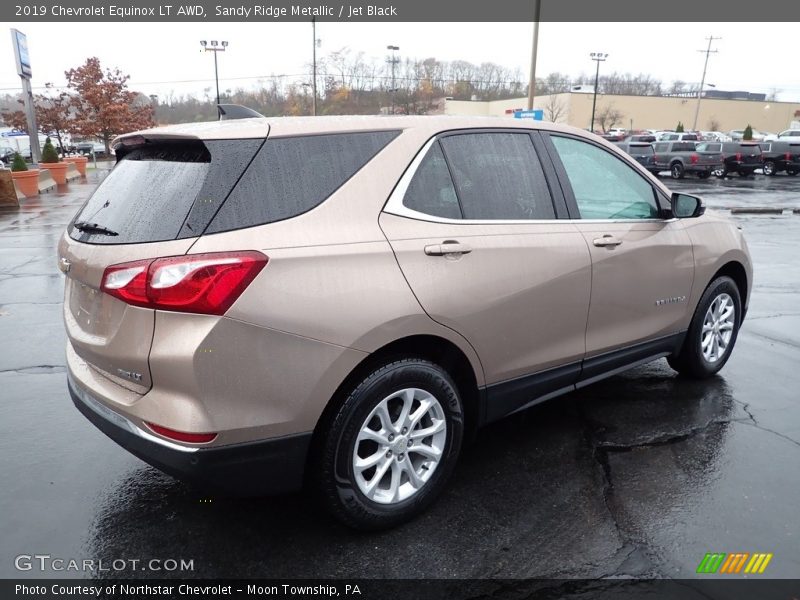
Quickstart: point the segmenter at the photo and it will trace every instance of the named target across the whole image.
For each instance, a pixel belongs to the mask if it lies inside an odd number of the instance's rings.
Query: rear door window
[[[319,205],[357,172],[400,133],[395,130],[386,131],[328,134],[268,139],[207,229],[207,233],[216,233],[275,222],[300,215]]]
[[[214,212],[221,204],[264,140],[246,140],[210,141],[202,142],[198,140],[150,143],[127,150],[118,150],[118,163],[78,213],[68,230],[71,238],[82,242],[96,244],[128,244],[174,240],[179,236],[190,212],[195,205],[209,205],[205,215],[197,214],[195,230],[179,237],[198,236]],[[81,224],[83,230],[74,225]]]
[[[480,220],[510,220],[555,219],[555,212],[547,182],[530,136],[526,133],[481,132],[466,134],[450,135],[441,139],[443,151],[450,168],[465,219]]]

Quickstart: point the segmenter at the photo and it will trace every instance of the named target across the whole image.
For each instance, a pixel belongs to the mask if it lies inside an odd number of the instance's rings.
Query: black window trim
[[[545,144],[555,167],[564,195],[569,212],[569,216],[567,220],[584,223],[612,223],[616,222],[625,223],[634,223],[663,222],[675,220],[671,210],[671,204],[669,198],[649,180],[647,176],[635,167],[639,165],[628,155],[623,153],[621,157],[602,145],[588,138],[564,132],[542,132]],[[639,176],[651,187],[660,216],[637,219],[626,218],[622,219],[587,219],[581,218],[577,202],[566,170],[552,141],[551,137],[563,137],[587,143],[630,165],[633,171]]]
[[[382,212],[421,221],[449,224],[475,225],[520,224],[551,223],[568,218],[568,208],[552,160],[541,139],[540,130],[521,127],[476,127],[441,131],[436,133],[425,142],[414,156],[399,179],[383,207]],[[478,133],[510,133],[528,135],[532,142],[535,154],[541,165],[550,195],[550,200],[553,206],[555,217],[551,219],[454,219],[436,216],[414,210],[403,203],[409,185],[433,145],[439,143],[441,139],[452,136],[473,134]],[[447,164],[462,214],[463,210],[457,184],[453,178],[451,166],[445,150],[440,143],[441,150]]]

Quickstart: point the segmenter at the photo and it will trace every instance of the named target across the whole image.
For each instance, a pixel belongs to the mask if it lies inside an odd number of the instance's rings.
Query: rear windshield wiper
[[[114,231],[96,223],[90,223],[83,221],[79,221],[74,223],[74,227],[78,229],[83,232],[101,234],[111,236],[116,236],[120,234]]]

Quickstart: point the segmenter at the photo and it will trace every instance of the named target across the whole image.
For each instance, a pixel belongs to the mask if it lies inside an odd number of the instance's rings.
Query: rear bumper
[[[80,412],[99,429],[115,442],[139,458],[170,475],[209,490],[225,494],[249,496],[268,495],[296,491],[302,487],[305,465],[312,434],[308,433],[286,436],[269,440],[209,448],[184,446],[167,442],[143,430],[123,416],[113,411],[76,384],[70,375],[68,379],[68,388],[73,401]]]

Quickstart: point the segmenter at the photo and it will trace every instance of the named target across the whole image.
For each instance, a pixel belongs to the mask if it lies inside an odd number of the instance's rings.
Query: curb
[[[731,214],[756,214],[779,215],[784,212],[784,208],[764,207],[735,207],[730,209]],[[800,209],[794,209],[794,214],[800,214]]]

